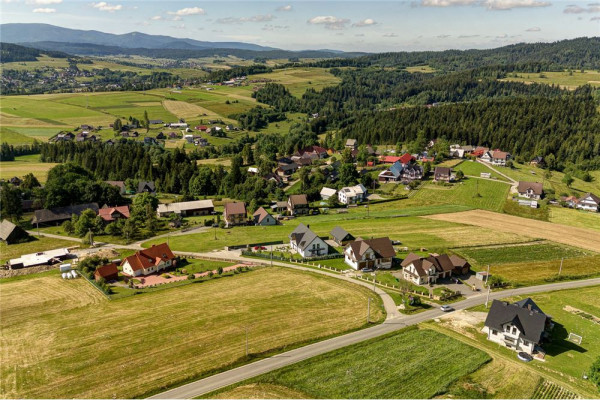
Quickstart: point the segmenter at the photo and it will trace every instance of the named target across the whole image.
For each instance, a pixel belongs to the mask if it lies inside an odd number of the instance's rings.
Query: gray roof
[[[356,239],[349,233],[344,229],[338,226],[336,226],[330,233],[335,240],[339,242],[341,242],[345,240],[352,240]]]
[[[97,203],[85,203],[87,204],[82,204],[63,207],[59,207],[51,209],[46,209],[36,210],[32,222],[33,224],[40,223],[48,223],[67,220],[70,220],[73,214],[80,215],[84,210],[91,209],[98,214],[99,207]]]
[[[150,181],[140,181],[138,185],[138,189],[137,192],[140,193],[145,191],[146,187],[148,188],[150,192],[154,192],[156,191],[154,182]]]
[[[313,231],[309,229],[309,227],[301,223],[300,223],[289,236],[290,239],[296,242],[298,249],[305,250],[314,240],[314,239],[319,237]]]
[[[196,200],[198,201],[179,202],[175,203],[163,204],[159,204],[157,211],[160,213],[164,213],[173,212],[178,214],[184,211],[194,210],[201,209],[214,209],[214,206],[212,200]]]
[[[0,239],[7,242],[9,244],[15,241],[28,236],[27,232],[20,227],[5,219],[0,223]]]
[[[491,307],[485,322],[485,326],[502,332],[502,326],[507,323],[510,323],[518,328],[525,339],[535,343],[539,343],[545,328],[548,316],[542,312],[532,300],[528,298],[518,303],[510,304],[498,300],[494,300]],[[527,306],[527,304],[532,304],[531,310]]]

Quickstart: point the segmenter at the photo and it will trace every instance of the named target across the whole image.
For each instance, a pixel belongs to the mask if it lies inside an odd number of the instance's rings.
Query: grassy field
[[[409,329],[389,336],[368,341],[330,352],[258,377],[243,383],[231,391],[226,390],[218,394],[218,398],[234,398],[245,392],[244,397],[256,398],[256,390],[260,391],[272,387],[278,388],[283,395],[292,397],[319,398],[429,398],[445,392],[450,385],[459,378],[476,370],[491,359],[486,353],[463,344],[442,334],[429,330]]]
[[[17,129],[10,129],[0,125],[0,144],[5,142],[11,145],[24,145],[33,143],[34,138],[20,133],[15,130]]]
[[[571,246],[589,250],[596,252],[600,252],[600,233],[595,230],[573,227],[546,222],[523,218],[481,210],[473,210],[459,213],[434,215],[425,217],[439,221],[456,221],[464,224],[478,226],[504,233],[511,233],[530,237],[531,238],[539,238],[549,240]]]
[[[574,71],[570,72],[566,71],[560,72],[526,73],[513,73],[503,80],[530,83],[542,83],[552,85],[558,85],[564,88],[573,89],[588,84],[596,87],[600,86],[600,71],[587,70],[583,72],[579,71]]]
[[[594,213],[580,210],[558,207],[550,207],[549,210],[550,215],[549,220],[554,223],[592,229],[596,230],[600,230],[600,213]]]
[[[459,253],[467,258],[472,264],[480,265],[480,266],[489,264],[494,265],[498,264],[519,263],[554,260],[560,260],[562,257],[570,259],[594,255],[594,253],[589,251],[584,251],[580,249],[548,242],[548,243],[538,243],[510,246],[479,248],[472,248],[460,249]]]
[[[34,236],[32,241],[18,244],[7,245],[4,241],[0,242],[0,263],[3,263],[10,259],[17,258],[25,254],[29,254],[37,252],[55,249],[75,246],[79,245],[78,243],[71,241],[45,237],[39,237]]]
[[[35,278],[1,284],[2,328],[0,339],[3,350],[0,393],[2,397],[45,398],[100,397],[134,398],[208,373],[244,359],[245,330],[248,326],[250,353],[257,355],[362,327],[370,291],[349,283],[313,274],[277,268],[265,268],[231,278],[214,280],[112,301],[108,301],[83,279],[65,281],[56,277]],[[113,379],[107,379],[107,371],[127,371],[127,377],[116,384]],[[383,316],[380,303],[378,299],[370,319],[382,321]]]
[[[9,179],[12,177],[17,176],[21,178],[28,173],[33,173],[41,183],[46,182],[48,171],[58,164],[54,163],[43,163],[39,161],[39,155],[28,155],[15,157],[15,161],[0,161],[0,179]]]
[[[406,71],[413,73],[417,72],[424,73],[432,73],[436,71],[436,70],[428,65],[424,65],[422,66],[414,66],[405,68]]]
[[[262,78],[271,79],[276,83],[282,84],[288,88],[292,95],[300,97],[309,87],[318,91],[327,86],[332,86],[340,82],[340,79],[331,74],[327,69],[319,68],[288,68],[286,69],[279,69],[267,74],[262,74],[252,75],[248,77],[249,80]]]
[[[510,186],[506,183],[477,179],[471,179],[467,178],[462,181],[451,186],[439,186],[435,184],[424,184],[417,192],[414,196],[409,199],[411,203],[418,204],[454,204],[494,211],[500,211],[509,192]],[[478,191],[481,197],[475,196]]]
[[[504,177],[495,172],[489,168],[485,165],[481,163],[468,160],[464,160],[459,164],[454,167],[455,170],[461,170],[465,175],[469,175],[477,177],[480,177],[480,173],[490,173],[492,178],[498,180],[507,182],[508,180]]]

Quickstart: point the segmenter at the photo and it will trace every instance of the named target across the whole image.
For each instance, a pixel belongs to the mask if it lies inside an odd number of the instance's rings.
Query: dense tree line
[[[39,57],[43,54],[38,49],[30,48],[10,43],[0,43],[0,63],[31,61],[37,61],[37,57]],[[44,51],[43,53],[54,58],[66,58],[70,55],[57,51]]]
[[[0,146],[0,161],[14,161],[15,157],[18,156],[32,154],[38,154],[41,148],[41,144],[35,139],[31,145],[20,145],[18,146],[10,145],[4,141]]]
[[[267,127],[268,123],[282,121],[287,118],[284,112],[274,109],[257,106],[243,113],[233,115],[230,117],[237,119],[241,128],[248,130],[255,131]]]
[[[205,78],[209,81],[218,82],[229,80],[235,77],[246,76],[253,74],[259,74],[272,72],[272,68],[265,65],[258,64],[254,64],[249,66],[239,66],[228,69],[222,69],[211,72],[207,78]]]

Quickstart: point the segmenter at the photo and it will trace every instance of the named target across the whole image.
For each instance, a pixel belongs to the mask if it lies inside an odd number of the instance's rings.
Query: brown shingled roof
[[[234,215],[241,214],[246,215],[246,210],[245,203],[241,202],[230,202],[232,203],[227,203],[224,205],[225,211],[228,215]]]
[[[121,265],[122,265],[127,261],[134,271],[142,269],[146,269],[151,266],[157,265],[161,261],[166,261],[176,259],[166,242],[158,245],[154,245],[150,248],[138,251],[133,255],[126,258]]]

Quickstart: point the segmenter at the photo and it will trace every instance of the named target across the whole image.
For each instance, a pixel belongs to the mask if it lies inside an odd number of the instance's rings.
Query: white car
[[[454,311],[454,308],[448,305],[442,305],[440,308],[441,311],[446,312]]]

